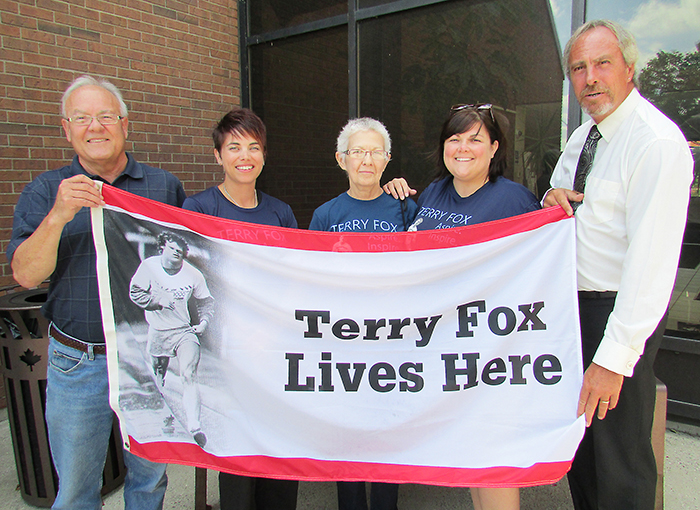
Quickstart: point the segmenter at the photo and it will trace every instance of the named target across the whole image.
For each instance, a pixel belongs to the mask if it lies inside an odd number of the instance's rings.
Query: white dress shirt
[[[693,179],[693,160],[685,137],[675,124],[633,89],[624,102],[598,125],[601,134],[592,168],[586,182],[583,203],[576,212],[577,258],[578,289],[586,291],[618,291],[617,297],[602,340],[593,360],[598,365],[625,376],[631,376],[648,338],[657,326],[668,306],[674,283],[685,225],[691,184]],[[571,136],[554,170],[551,180],[551,187],[572,189],[579,155],[593,123],[592,119],[579,127]]]

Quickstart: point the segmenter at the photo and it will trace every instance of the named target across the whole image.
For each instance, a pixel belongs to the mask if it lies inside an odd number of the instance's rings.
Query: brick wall
[[[3,255],[11,234],[13,208],[24,185],[40,173],[67,164],[74,154],[60,127],[60,99],[63,91],[75,77],[84,74],[106,77],[122,91],[129,110],[129,151],[140,161],[169,170],[181,179],[189,195],[221,181],[220,170],[212,155],[211,131],[222,114],[240,103],[239,50],[237,0],[70,0],[0,0],[0,250],[0,286],[12,283],[11,271]]]

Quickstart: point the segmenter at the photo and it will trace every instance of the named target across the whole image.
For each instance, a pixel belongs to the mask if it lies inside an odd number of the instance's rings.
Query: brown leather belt
[[[93,345],[93,352],[96,354],[106,354],[106,347],[104,343],[98,344],[92,344],[80,341],[76,339],[67,336],[62,333],[51,323],[49,327],[49,335],[62,344],[80,351],[87,353],[89,345]]]

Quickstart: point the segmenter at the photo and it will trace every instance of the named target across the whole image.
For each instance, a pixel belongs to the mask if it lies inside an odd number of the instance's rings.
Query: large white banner
[[[173,208],[104,186],[105,207],[92,211],[100,292],[108,349],[111,400],[132,452],[154,460],[195,465],[242,474],[304,480],[370,480],[464,486],[524,486],[555,482],[567,472],[585,426],[575,415],[582,374],[576,288],[574,223],[558,207],[491,223],[447,230],[396,234],[336,234],[268,227],[218,219]],[[179,236],[187,242],[178,262],[177,250]]]

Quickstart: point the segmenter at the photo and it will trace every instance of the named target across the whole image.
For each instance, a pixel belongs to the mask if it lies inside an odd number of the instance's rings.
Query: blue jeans
[[[59,478],[59,490],[52,508],[58,510],[102,510],[101,494],[102,478],[113,421],[114,414],[109,405],[106,355],[90,355],[64,345],[50,338],[47,388],[46,417],[52,456]],[[125,451],[124,456],[127,471],[124,488],[125,509],[130,510],[161,510],[167,483],[166,465],[145,460]]]

